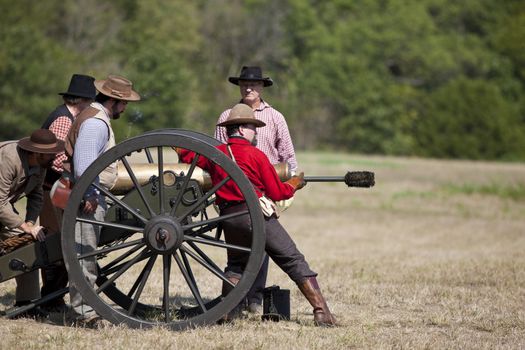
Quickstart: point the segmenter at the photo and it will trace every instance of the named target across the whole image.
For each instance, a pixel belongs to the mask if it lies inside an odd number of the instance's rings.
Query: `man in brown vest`
[[[107,79],[94,81],[95,88],[99,91],[94,102],[77,116],[66,138],[65,151],[68,158],[64,163],[64,176],[69,176],[74,183],[95,160],[108,149],[115,145],[115,140],[111,124],[111,119],[117,119],[124,111],[129,101],[140,101],[140,95],[132,89],[132,82],[125,78],[115,75],[109,75]],[[96,188],[90,187],[84,196],[84,206],[78,215],[83,218],[92,220],[103,221],[107,207],[104,197]],[[76,324],[88,326],[96,325],[99,318],[92,308],[84,304],[81,296],[74,286],[70,286],[70,297],[72,309],[72,316]],[[96,250],[101,227],[91,224],[78,222],[75,228],[75,235],[81,254]],[[109,190],[117,179],[117,167],[115,162],[102,172],[96,180],[101,186]],[[97,277],[96,257],[81,259],[86,278],[93,286]]]
[[[96,94],[93,77],[81,74],[73,74],[67,91],[61,93],[64,103],[60,105],[52,112],[49,115],[43,124],[41,129],[49,129],[60,140],[65,140],[71,126],[77,115],[94,101]],[[55,181],[60,178],[63,170],[63,162],[67,157],[62,151],[54,159],[52,167],[48,169],[46,175],[43,187],[44,191],[43,205],[40,217],[40,222],[50,233],[59,233],[60,224],[50,199],[50,191]],[[43,297],[66,287],[68,282],[67,272],[63,261],[47,265],[41,269],[42,275],[42,281],[41,296]],[[58,297],[42,305],[41,308],[49,312],[61,312],[67,309],[63,297]]]
[[[29,137],[16,141],[8,141],[0,143],[0,158],[2,162],[0,169],[0,241],[21,234],[31,234],[35,239],[43,241],[45,237],[42,226],[35,225],[42,206],[43,191],[42,187],[46,171],[51,165],[55,155],[64,149],[64,142],[57,139],[50,130],[38,129]],[[38,269],[16,277],[16,299],[15,306],[22,306],[28,304],[32,301],[40,298]],[[14,207],[15,203],[24,196],[27,198],[26,213],[25,218],[20,217]],[[35,307],[19,316],[39,317],[44,315]]]

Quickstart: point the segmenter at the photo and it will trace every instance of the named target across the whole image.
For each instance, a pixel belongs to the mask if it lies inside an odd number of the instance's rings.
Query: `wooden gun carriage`
[[[0,257],[0,282],[63,259],[69,274],[69,284],[77,288],[86,302],[102,317],[115,324],[123,323],[135,328],[144,328],[160,325],[176,330],[214,323],[240,303],[254,282],[264,255],[265,238],[264,219],[253,186],[234,162],[216,148],[218,141],[201,133],[179,129],[166,129],[149,132],[127,140],[108,150],[92,164],[75,184],[63,215],[62,232],[48,235],[46,241],[27,244]],[[247,211],[220,217],[213,208],[214,195],[229,179],[236,183],[246,200]],[[236,215],[248,215],[252,225],[252,238],[250,247],[228,244],[221,236],[221,222]],[[108,207],[104,221],[83,219],[79,216],[83,195],[90,186],[95,186],[106,198]],[[248,252],[249,260],[239,283],[234,285],[224,276],[227,249]],[[75,238],[75,225],[81,222],[91,223],[102,228],[97,250],[85,252],[80,249],[82,236]],[[369,187],[374,185],[373,173],[363,172],[356,176],[350,173],[343,177],[326,177],[306,178],[307,181],[344,181],[350,186]],[[206,157],[222,168],[228,176],[223,182],[213,185],[205,172],[195,166],[199,157]],[[120,164],[119,180],[110,192],[97,184],[95,180],[102,171],[117,160]],[[82,269],[82,260],[97,257],[98,278],[94,287],[89,284]],[[26,306],[6,311],[6,316],[11,317],[68,292],[67,287]],[[194,151],[197,155],[192,164],[178,164],[174,146]],[[223,283],[231,284],[232,290],[226,297],[220,296]]]

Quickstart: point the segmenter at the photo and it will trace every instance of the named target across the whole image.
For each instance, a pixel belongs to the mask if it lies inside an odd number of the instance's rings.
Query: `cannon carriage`
[[[108,321],[136,328],[146,328],[159,325],[176,330],[214,323],[237,306],[241,302],[253,283],[264,255],[265,238],[264,219],[253,186],[234,162],[216,148],[218,141],[204,134],[180,129],[165,129],[150,132],[127,140],[108,150],[89,167],[75,185],[63,214],[62,233],[50,234],[45,242],[34,242],[0,256],[0,282],[63,259],[69,273],[69,283],[79,291],[87,304]],[[215,193],[230,180],[236,184],[244,196],[247,206],[245,211],[221,217],[213,207]],[[236,215],[249,215],[252,227],[251,246],[229,245],[222,236],[221,222]],[[106,196],[107,209],[104,221],[86,219],[79,215],[83,196],[91,185]],[[234,286],[223,273],[228,249],[249,253],[248,263],[240,281]],[[84,249],[82,241],[90,238],[74,234],[76,225],[83,222],[91,223],[101,228],[98,248],[93,251]],[[196,166],[198,157],[205,157],[221,167],[228,176],[222,183],[213,184],[204,172]],[[95,181],[106,167],[119,161],[119,180],[109,192]],[[344,181],[349,185],[368,187],[373,185],[373,174],[368,173],[368,179],[346,177],[342,178],[316,177],[310,181]],[[94,287],[87,281],[82,264],[89,259],[97,259],[98,277]],[[67,293],[66,289],[42,298],[27,306],[8,311],[6,316],[13,316],[57,296]],[[178,164],[175,146],[195,152],[196,156],[192,164]],[[231,285],[232,290],[226,296],[222,296],[223,283]]]

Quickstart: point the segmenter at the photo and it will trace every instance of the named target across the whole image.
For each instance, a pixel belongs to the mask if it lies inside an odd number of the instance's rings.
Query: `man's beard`
[[[252,147],[253,146],[257,146],[257,136],[254,135],[254,137],[251,142]]]
[[[43,160],[45,159],[44,157],[41,153],[39,156],[38,163],[41,168],[49,168],[53,165],[54,159],[55,158],[52,158],[46,161]]]
[[[116,106],[117,105],[113,105],[112,110],[112,119],[116,119],[115,120],[120,118],[120,115],[121,113],[117,111]]]

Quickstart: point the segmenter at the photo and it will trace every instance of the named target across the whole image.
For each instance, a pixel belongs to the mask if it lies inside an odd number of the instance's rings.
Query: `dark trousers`
[[[265,253],[261,267],[252,286],[249,291],[246,297],[248,302],[248,305],[253,303],[262,304],[263,298],[263,291],[265,287],[268,273],[269,263],[269,256]]]
[[[268,255],[295,283],[299,283],[303,281],[308,277],[317,276],[317,273],[311,270],[303,255],[297,248],[294,242],[284,228],[276,218],[273,216],[269,218],[265,218],[265,223],[266,239],[265,250]],[[248,214],[222,222],[226,242],[242,246],[251,246],[251,226]],[[228,260],[226,270],[227,274],[241,276],[249,258],[249,254],[242,252],[231,250],[227,251]],[[222,215],[236,212],[246,210],[246,204],[243,203],[220,210]]]
[[[43,297],[54,292],[62,289],[66,287],[68,283],[68,276],[67,271],[63,262],[61,262],[54,264],[47,265],[41,269],[42,275],[43,284],[41,290],[41,296]],[[57,298],[47,303],[48,306],[59,305],[63,303],[63,298]]]
[[[47,265],[41,269],[42,281],[41,296],[43,297],[54,292],[62,289],[66,287],[68,283],[68,275],[63,261],[58,262],[58,263]],[[43,206],[40,215],[40,224],[46,228],[50,232],[55,233],[60,232],[61,221],[61,217],[57,217],[57,213],[51,201],[49,190],[44,190],[43,197]],[[43,306],[54,306],[63,304],[64,302],[63,298],[57,298],[48,302]]]

